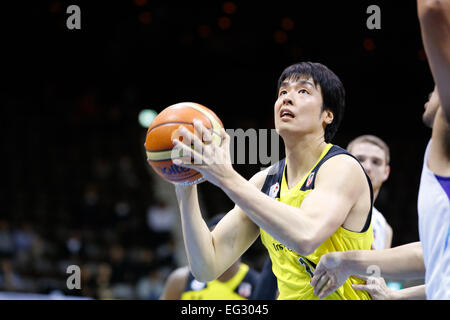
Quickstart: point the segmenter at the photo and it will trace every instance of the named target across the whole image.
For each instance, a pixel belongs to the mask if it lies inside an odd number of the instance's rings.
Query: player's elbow
[[[301,247],[296,251],[299,255],[304,256],[308,256],[314,252],[315,250],[315,248],[306,246],[303,246]]]
[[[298,240],[297,243],[296,248],[294,249],[299,255],[303,256],[307,256],[311,254],[317,249],[320,244],[314,237],[310,236],[305,236],[301,238],[303,239]]]
[[[444,10],[444,5],[445,5],[443,0],[419,0],[418,3],[418,9],[419,19],[423,21],[424,20],[430,18],[435,19],[440,16],[441,16]]]

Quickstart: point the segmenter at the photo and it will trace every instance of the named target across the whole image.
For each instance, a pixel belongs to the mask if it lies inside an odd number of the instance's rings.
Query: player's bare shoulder
[[[165,288],[160,300],[178,300],[180,299],[187,282],[188,276],[189,278],[190,271],[188,266],[184,266],[174,270],[168,277],[166,283]]]
[[[350,187],[355,184],[359,187],[363,186],[367,186],[367,181],[364,170],[359,162],[354,158],[346,154],[339,154],[329,159],[322,165],[317,174],[316,180],[317,184],[341,183]]]
[[[341,154],[333,157],[326,161],[318,171],[316,183],[316,188],[322,188],[331,196],[340,198],[345,207],[350,208],[343,226],[348,230],[360,232],[364,227],[372,205],[371,188],[364,170],[360,163],[354,158],[345,154]]]

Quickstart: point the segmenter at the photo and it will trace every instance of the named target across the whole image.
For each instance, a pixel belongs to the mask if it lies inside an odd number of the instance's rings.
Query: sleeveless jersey
[[[316,249],[312,254],[305,256],[300,255],[276,240],[261,228],[261,240],[268,251],[272,262],[272,269],[277,279],[279,294],[278,299],[301,300],[319,299],[313,293],[313,288],[310,283],[314,270],[322,255],[329,252],[353,250],[370,250],[373,239],[373,233],[371,223],[371,217],[372,209],[370,209],[367,220],[362,232],[354,232],[341,227]],[[270,168],[261,191],[277,200],[295,207],[300,207],[304,198],[314,189],[314,183],[318,170],[325,161],[336,155],[347,154],[359,162],[356,158],[340,147],[328,144],[313,167],[301,180],[295,187],[289,190],[285,178],[285,158]],[[341,287],[324,299],[342,300],[371,299],[370,295],[365,291],[354,290],[350,285],[364,282],[351,276]],[[370,190],[370,200],[373,201],[373,194],[370,178],[366,175]]]
[[[250,269],[248,265],[241,263],[238,271],[230,280],[223,282],[216,280],[206,283],[197,281],[191,273],[190,273],[184,290],[181,296],[181,300],[244,300],[251,299],[253,292],[258,280],[258,273],[252,269]]]
[[[386,227],[387,223],[386,220],[382,214],[374,207],[373,206],[372,217],[372,225],[374,237],[373,249],[380,250],[385,249],[386,243]]]
[[[418,198],[419,232],[420,240],[422,245],[424,262],[426,270],[425,276],[426,292],[427,299],[450,299],[450,247],[449,243],[450,231],[450,202],[449,197],[444,188],[439,181],[437,176],[428,168],[427,162],[431,140],[427,146],[425,153]]]

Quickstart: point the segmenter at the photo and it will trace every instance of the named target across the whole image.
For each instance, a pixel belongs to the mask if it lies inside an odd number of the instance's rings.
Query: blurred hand
[[[343,252],[332,252],[322,256],[320,260],[318,265],[315,270],[314,275],[311,281],[311,284],[314,288],[314,295],[318,296],[321,300],[326,297],[335,291],[344,284],[344,283],[351,274],[349,268],[346,267],[345,261],[343,258]]]
[[[394,300],[394,295],[392,290],[388,288],[386,284],[384,279],[380,277],[367,277],[369,278],[360,277],[365,280],[366,280],[366,284],[353,284],[352,287],[356,290],[360,290],[367,291],[371,295],[372,299],[377,300]]]

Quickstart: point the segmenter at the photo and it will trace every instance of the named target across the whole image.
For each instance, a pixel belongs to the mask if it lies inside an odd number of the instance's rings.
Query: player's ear
[[[324,115],[324,120],[325,124],[329,125],[330,124],[332,123],[334,119],[334,115],[332,111],[329,109],[327,109],[322,112],[326,115]]]
[[[387,180],[389,176],[390,172],[390,166],[388,165],[386,165],[383,179],[383,182]]]

